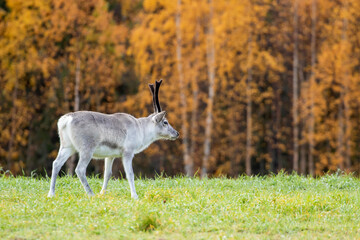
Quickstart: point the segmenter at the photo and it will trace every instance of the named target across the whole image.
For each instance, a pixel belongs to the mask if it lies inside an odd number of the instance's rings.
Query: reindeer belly
[[[114,144],[112,144],[107,142],[103,142],[98,146],[97,146],[93,154],[93,158],[96,159],[102,159],[106,157],[121,157],[123,153],[123,148]]]

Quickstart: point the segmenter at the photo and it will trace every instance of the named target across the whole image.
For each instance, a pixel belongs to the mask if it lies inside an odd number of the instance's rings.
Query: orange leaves
[[[213,1],[214,12],[211,20],[209,0],[182,0],[180,8],[181,60],[183,72],[185,101],[187,107],[185,123],[181,118],[178,72],[176,54],[176,25],[177,1],[161,0],[73,0],[6,0],[8,10],[0,10],[0,120],[1,126],[0,159],[11,159],[14,163],[14,169],[18,169],[22,160],[36,161],[53,155],[57,139],[55,125],[58,116],[73,109],[76,72],[80,77],[80,109],[110,112],[125,111],[140,117],[148,114],[152,107],[147,83],[164,78],[164,88],[160,95],[164,109],[168,111],[168,118],[178,130],[184,125],[188,131],[196,170],[203,156],[204,133],[209,83],[207,53],[210,20],[214,28],[215,76],[216,89],[214,100],[210,172],[232,174],[243,171],[245,158],[248,125],[252,121],[251,130],[252,136],[250,153],[256,172],[292,167],[288,162],[292,154],[292,81],[294,1],[248,0]],[[346,147],[353,164],[358,157],[360,106],[359,58],[360,52],[360,3],[356,0],[339,1],[315,0],[315,16],[312,12],[314,0],[298,1],[299,71],[299,102],[300,146],[306,159],[309,154],[307,149],[313,137],[315,165],[319,174],[324,169],[333,169],[342,164]],[[173,171],[181,171],[181,141],[168,145],[158,144],[155,151],[147,151],[146,155],[151,157],[164,150],[168,151],[165,158],[172,160]],[[313,113],[314,131],[312,137],[310,117]],[[246,115],[251,103],[250,119]],[[311,26],[316,19],[315,33]],[[76,61],[81,62],[77,73]]]
[[[46,158],[47,154],[52,151],[52,144],[51,140],[56,133],[56,120],[59,115],[71,110],[73,100],[76,59],[79,55],[81,60],[80,68],[81,74],[80,90],[81,108],[90,110],[109,111],[107,102],[115,102],[115,86],[125,70],[123,59],[126,53],[126,40],[128,36],[128,28],[121,24],[115,24],[106,2],[101,0],[57,1],[46,0],[34,1],[16,1],[11,0],[5,2],[10,10],[4,16],[4,21],[0,22],[0,30],[2,34],[0,38],[0,66],[1,104],[0,121],[4,130],[0,135],[3,140],[0,144],[1,153],[0,159],[6,159],[8,166],[16,166],[24,159]]]
[[[143,3],[144,10],[147,11],[151,12],[155,11],[158,6],[158,0],[145,0]]]
[[[144,10],[151,13],[152,12],[154,12],[159,9],[163,8],[167,9],[171,9],[171,10],[175,11],[176,5],[176,1],[158,0],[144,0],[143,4]]]

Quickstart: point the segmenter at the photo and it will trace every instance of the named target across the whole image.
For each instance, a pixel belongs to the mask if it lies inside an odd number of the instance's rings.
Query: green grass
[[[163,178],[139,180],[135,182],[139,197],[137,201],[131,199],[127,180],[110,180],[107,195],[88,198],[77,178],[66,177],[58,178],[55,198],[50,199],[46,197],[49,186],[49,179],[21,177],[0,177],[0,239],[170,239],[282,239],[360,239],[360,179],[347,175],[328,175],[316,179],[290,175],[280,174],[276,176],[260,177],[241,177],[237,179],[216,178],[218,179]],[[96,193],[101,190],[102,179],[92,177],[88,179],[92,188]]]

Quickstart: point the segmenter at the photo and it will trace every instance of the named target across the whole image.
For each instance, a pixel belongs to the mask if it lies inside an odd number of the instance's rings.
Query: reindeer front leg
[[[132,160],[134,156],[135,155],[131,152],[124,152],[122,159],[122,160],[126,175],[126,177],[128,180],[130,186],[131,196],[132,198],[137,199],[138,199],[138,197],[136,193],[134,182],[134,175],[132,165]]]
[[[90,197],[94,196],[94,194],[89,185],[86,178],[86,169],[90,162],[91,161],[92,153],[91,153],[84,151],[83,152],[79,152],[79,161],[75,170],[75,171],[83,186],[86,192]]]

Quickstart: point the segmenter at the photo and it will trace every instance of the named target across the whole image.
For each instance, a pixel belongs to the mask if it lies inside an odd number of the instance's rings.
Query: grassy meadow
[[[296,175],[279,174],[275,176],[257,177],[240,177],[236,179],[217,178],[204,179],[179,177],[173,178],[137,179],[135,183],[140,200],[131,200],[128,184],[125,179],[110,180],[107,194],[88,198],[77,177],[66,177],[58,178],[55,198],[46,198],[49,187],[49,178],[11,177],[0,176],[0,239],[250,239],[360,239],[360,179],[347,175],[334,174],[317,178],[303,177]],[[97,177],[90,177],[89,184],[97,194],[101,189],[102,179]]]

